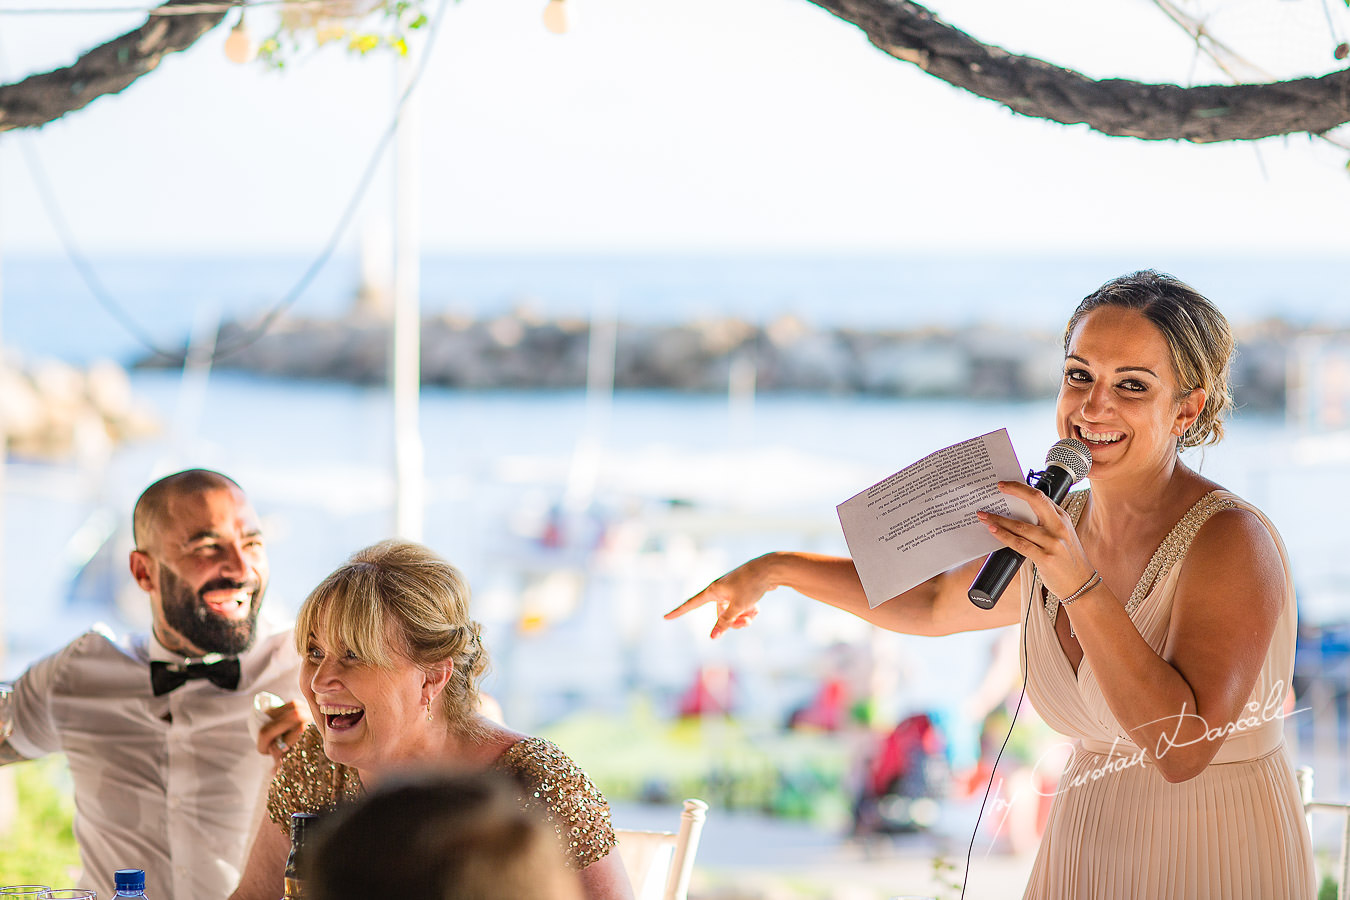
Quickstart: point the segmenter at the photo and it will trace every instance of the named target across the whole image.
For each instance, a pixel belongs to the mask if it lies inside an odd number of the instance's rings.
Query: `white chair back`
[[[1315,800],[1313,796],[1313,769],[1307,765],[1296,769],[1296,776],[1308,826],[1311,833],[1313,812],[1331,812],[1340,815],[1343,819],[1342,835],[1337,874],[1338,885],[1337,900],[1350,900],[1350,804],[1339,802],[1328,802]]]
[[[617,847],[633,888],[635,900],[687,900],[688,887],[708,805],[700,800],[687,798],[684,802],[679,832],[647,831],[616,829]]]

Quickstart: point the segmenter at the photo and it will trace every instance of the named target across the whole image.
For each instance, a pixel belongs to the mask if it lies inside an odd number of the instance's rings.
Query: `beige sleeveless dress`
[[[1170,900],[1312,900],[1316,890],[1309,836],[1283,731],[1282,709],[1292,673],[1296,628],[1296,607],[1289,559],[1277,532],[1264,514],[1225,490],[1204,496],[1178,523],[1156,551],[1127,607],[1142,637],[1160,654],[1166,645],[1179,572],[1192,537],[1213,512],[1237,506],[1256,514],[1274,537],[1284,564],[1287,598],[1247,709],[1211,764],[1195,778],[1174,785],[1166,782],[1111,715],[1089,658],[1085,656],[1076,675],[1063,652],[1032,565],[1022,567],[1021,597],[1032,604],[1026,630],[1024,665],[1029,661],[1028,694],[1037,711],[1052,728],[1074,740],[1074,753],[1063,771],[1025,897],[1047,900]],[[1065,505],[1076,524],[1086,503],[1086,491],[1073,494]],[[1233,615],[1241,615],[1241,597],[1233,597]]]

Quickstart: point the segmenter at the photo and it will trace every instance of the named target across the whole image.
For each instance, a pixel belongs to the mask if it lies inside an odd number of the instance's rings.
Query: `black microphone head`
[[[1047,467],[1052,465],[1060,467],[1073,475],[1073,484],[1088,476],[1092,462],[1090,451],[1086,444],[1075,438],[1065,438],[1056,442],[1047,453],[1046,462]]]

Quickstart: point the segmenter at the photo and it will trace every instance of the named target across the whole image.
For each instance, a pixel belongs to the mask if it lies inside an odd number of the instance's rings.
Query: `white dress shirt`
[[[97,890],[99,897],[114,897],[113,872],[120,868],[144,868],[151,900],[222,900],[237,885],[254,823],[255,806],[273,767],[271,758],[258,753],[248,726],[254,692],[267,690],[289,699],[298,696],[298,664],[289,628],[278,629],[260,619],[255,646],[241,655],[241,677],[237,691],[225,690],[198,678],[159,698],[152,695],[148,664],[153,659],[183,663],[149,635],[119,640],[104,626],[97,626],[57,652],[33,664],[14,684],[15,724],[9,743],[16,752],[30,759],[57,752],[66,754],[74,784],[76,811],[74,829],[84,869],[79,887]]]

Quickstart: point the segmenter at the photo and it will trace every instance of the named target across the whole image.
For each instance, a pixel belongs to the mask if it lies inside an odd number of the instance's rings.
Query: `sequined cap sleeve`
[[[297,812],[323,813],[356,799],[363,791],[356,769],[332,762],[324,755],[322,737],[312,724],[285,754],[269,788],[267,803],[269,818],[289,834],[290,814]]]
[[[539,812],[559,839],[568,867],[582,869],[606,856],[616,843],[607,801],[585,773],[555,745],[541,738],[528,738],[513,745],[498,759],[494,767],[514,777],[522,786],[521,807]]]

